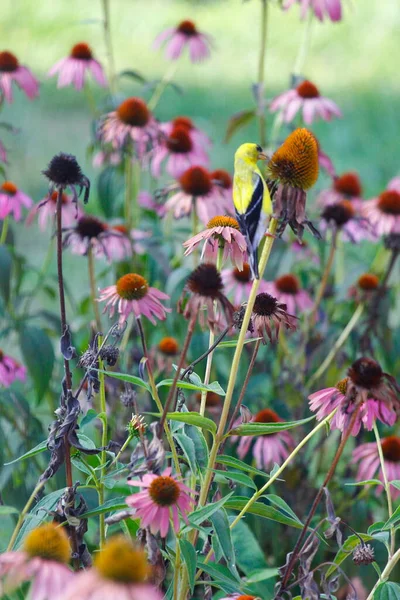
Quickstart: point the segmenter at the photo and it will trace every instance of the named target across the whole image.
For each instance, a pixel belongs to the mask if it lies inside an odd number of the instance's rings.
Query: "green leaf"
[[[208,448],[207,443],[201,430],[196,427],[188,425],[184,425],[184,430],[187,435],[193,442],[195,450],[196,461],[200,469],[204,469],[208,462]]]
[[[186,434],[182,433],[174,433],[173,436],[176,441],[182,450],[189,464],[190,469],[192,473],[196,473],[197,469],[196,457],[194,443]]]
[[[109,371],[104,371],[98,370],[99,373],[103,373],[108,376],[123,381],[127,382],[133,385],[136,385],[145,389],[151,394],[151,389],[149,385],[145,381],[138,377],[132,375]]]
[[[19,514],[19,510],[16,508],[12,506],[8,506],[2,505],[0,507],[0,516],[4,516],[12,514]]]
[[[276,505],[274,506],[278,506],[281,510],[285,512],[295,520],[297,520],[300,525],[302,525],[301,521],[287,503],[280,497],[276,495],[272,494],[268,494],[263,497],[267,498],[270,503]]]
[[[190,588],[192,594],[194,587],[195,581],[195,577],[197,565],[197,556],[196,551],[192,544],[186,540],[180,538],[179,543],[182,556],[187,569]]]
[[[359,537],[355,535],[350,535],[346,540],[341,548],[340,548],[332,562],[335,564],[330,566],[326,573],[326,579],[336,571],[335,565],[339,566],[353,551],[360,543]],[[365,534],[359,534],[363,541],[367,542],[373,540],[373,536]]]
[[[269,478],[269,474],[249,465],[242,461],[234,457],[227,455],[219,455],[216,460],[216,464],[223,464],[229,467],[235,468],[246,472],[247,473],[252,473],[260,476]]]
[[[215,502],[206,506],[196,510],[188,516],[189,522],[193,525],[201,525],[205,520],[209,520],[212,514],[218,510],[230,499],[233,494],[233,491],[226,496]]]
[[[264,553],[260,547],[258,542],[255,536],[245,521],[241,520],[232,530],[232,535],[235,551],[237,564],[244,573],[248,575],[256,569],[265,569],[267,565]]]
[[[256,115],[256,111],[253,109],[249,110],[244,110],[239,112],[235,114],[229,119],[227,129],[224,141],[226,144],[237,131],[250,123],[254,119]]]
[[[202,416],[197,412],[173,412],[167,414],[167,419],[169,420],[181,422],[185,423],[189,425],[193,425],[209,431],[214,434],[216,433],[216,426],[215,422],[208,418]]]
[[[281,431],[283,431],[298,427],[309,422],[315,418],[314,414],[311,417],[297,421],[293,421],[273,423],[258,423],[250,422],[239,426],[229,432],[229,435],[240,435],[238,436],[250,435],[254,436],[259,435],[272,434]]]
[[[177,388],[198,391],[210,391],[214,392],[219,395],[225,396],[225,392],[222,388],[218,382],[213,382],[207,385],[200,383],[196,384],[186,381],[179,380],[177,383]],[[165,379],[157,384],[157,388],[162,387],[171,387],[174,379]]]
[[[302,526],[301,522],[290,517],[276,509],[275,508],[259,502],[254,502],[248,510],[247,512],[264,518],[297,528],[301,528]],[[227,501],[224,508],[241,511],[247,503],[249,499],[245,497],[235,496]]]
[[[217,347],[217,349],[225,347],[226,348],[232,347],[236,347],[238,342],[238,339],[234,340],[231,340],[220,342]],[[255,338],[251,338],[247,339],[244,341],[244,345],[255,342],[261,339],[263,339],[259,337]]]
[[[81,429],[84,429],[86,425],[87,425],[95,419],[96,419],[98,415],[97,411],[93,409],[89,409],[84,417],[81,419],[80,426]]]
[[[216,536],[222,550],[223,555],[231,572],[236,573],[234,549],[230,530],[228,517],[224,509],[220,508],[210,516],[210,520],[212,523],[214,531],[214,535]]]
[[[107,501],[104,504],[100,505],[94,509],[87,511],[79,516],[86,518],[97,516],[104,513],[119,510],[123,510],[128,508],[128,507],[125,501],[125,497],[117,497],[119,498],[114,498]]]
[[[122,176],[116,168],[112,166],[106,166],[100,174],[97,181],[97,186],[98,198],[101,210],[107,219],[113,217],[116,211],[116,201],[122,190],[123,189],[124,181]]]
[[[213,578],[214,582],[226,592],[229,593],[234,593],[238,591],[238,582],[232,579],[232,575],[228,568],[223,565],[215,563],[205,563],[199,559],[198,562],[198,567],[200,568],[209,575]]]
[[[8,303],[10,295],[10,287],[12,264],[12,256],[8,249],[6,245],[0,245],[0,293],[6,305]]]
[[[34,384],[38,401],[42,400],[44,394],[48,388],[52,375],[55,357],[52,344],[46,332],[35,326],[23,326],[19,335],[19,341],[24,360]]]
[[[386,522],[382,527],[382,531],[387,530],[389,530],[400,522],[400,507],[399,505],[395,511],[394,511],[392,515]]]
[[[368,479],[370,480],[365,480],[358,482],[350,482],[344,484],[347,486],[355,486],[374,485],[382,485],[382,482],[376,479]]]
[[[400,600],[400,586],[396,583],[388,581],[383,583],[379,585],[375,592],[373,596],[374,600]]]
[[[125,70],[119,73],[118,77],[127,77],[131,79],[133,79],[143,84],[147,81],[145,77],[138,72],[139,71],[128,69],[130,70]]]
[[[4,464],[4,466],[8,466],[36,455],[43,452],[47,449],[47,440],[44,440],[41,442],[36,446],[24,454],[10,462]]]
[[[390,485],[391,485],[397,489],[400,490],[400,480],[394,480],[390,482],[389,481]]]
[[[243,473],[234,471],[223,471],[212,469],[217,475],[215,479],[221,481],[226,482],[226,480],[231,480],[254,490],[258,490],[253,480],[248,476]]]
[[[62,488],[47,495],[38,502],[30,513],[28,513],[20,530],[16,539],[13,549],[19,549],[26,535],[35,528],[39,527],[42,523],[50,518],[49,512],[55,509],[60,497],[64,494],[66,488]]]
[[[278,576],[278,568],[266,568],[264,569],[259,569],[250,574],[246,580],[248,584],[261,582]]]

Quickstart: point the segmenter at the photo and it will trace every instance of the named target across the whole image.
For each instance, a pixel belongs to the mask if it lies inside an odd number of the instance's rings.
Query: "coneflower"
[[[329,204],[334,204],[349,199],[357,210],[361,207],[363,201],[362,198],[363,191],[361,182],[358,173],[354,171],[348,171],[334,178],[331,187],[322,191],[317,198],[317,203],[323,207]]]
[[[303,122],[309,126],[316,118],[320,118],[326,121],[330,121],[334,117],[341,117],[342,114],[336,103],[329,99],[320,95],[319,91],[315,84],[308,80],[304,80],[295,87],[285,92],[273,99],[270,105],[270,112],[281,111],[283,121],[287,123],[292,122],[299,111],[302,111]]]
[[[56,63],[49,71],[48,76],[52,76],[58,74],[58,80],[57,87],[61,88],[72,84],[77,90],[81,90],[84,85],[86,75],[90,72],[99,85],[105,87],[107,83],[103,69],[101,65],[93,56],[92,50],[86,42],[80,42],[73,46],[68,57],[63,58]]]
[[[154,47],[158,48],[166,43],[166,57],[171,60],[177,60],[181,55],[186,46],[188,48],[191,62],[195,63],[200,62],[209,57],[212,40],[211,36],[198,30],[196,24],[190,20],[184,20],[175,27],[166,29],[158,35],[154,42]]]
[[[255,335],[263,338],[264,345],[268,338],[270,342],[277,342],[280,329],[282,325],[287,329],[296,330],[296,323],[297,319],[294,315],[288,314],[286,304],[281,303],[274,297],[267,293],[262,293],[257,295],[253,308],[252,319]]]
[[[12,86],[13,81],[20,89],[22,89],[30,100],[38,96],[39,90],[39,86],[38,82],[29,69],[21,64],[16,56],[12,53],[6,50],[0,52],[0,92],[4,97],[7,102],[12,103],[13,99]]]
[[[363,239],[374,239],[371,231],[371,227],[367,219],[357,216],[356,207],[350,200],[343,200],[339,202],[327,205],[324,209],[321,216],[321,230],[325,231],[330,228],[337,232],[341,232],[342,236],[349,241],[353,243],[357,243]]]
[[[374,478],[377,472],[380,481],[384,484],[384,480],[382,471],[377,443],[375,441],[359,445],[353,452],[353,463],[359,463],[356,479],[360,481],[368,480]],[[400,437],[392,435],[381,439],[382,452],[384,459],[385,469],[388,482],[400,480]],[[400,497],[400,490],[392,486],[391,491],[393,498]],[[377,493],[381,493],[384,490],[383,485],[377,487]]]

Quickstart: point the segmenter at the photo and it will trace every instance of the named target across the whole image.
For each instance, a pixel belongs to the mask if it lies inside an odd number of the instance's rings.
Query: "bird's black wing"
[[[256,178],[255,185],[253,189],[252,197],[245,214],[239,214],[236,210],[236,216],[242,233],[248,240],[252,246],[260,219],[264,192],[264,188],[262,180],[260,176],[256,174]]]

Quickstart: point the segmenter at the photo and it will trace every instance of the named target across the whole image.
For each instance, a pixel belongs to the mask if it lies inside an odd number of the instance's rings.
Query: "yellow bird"
[[[260,170],[257,165],[257,160],[267,160],[268,158],[263,152],[261,146],[254,143],[245,143],[238,148],[235,154],[233,189],[233,200],[237,219],[240,229],[246,240],[248,248],[250,266],[254,278],[259,279],[258,264],[258,246],[267,228],[268,219],[272,212],[272,203],[268,188]]]

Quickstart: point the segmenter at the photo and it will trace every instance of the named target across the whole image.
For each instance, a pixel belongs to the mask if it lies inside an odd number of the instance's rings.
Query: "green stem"
[[[331,350],[325,359],[317,370],[305,385],[306,388],[310,387],[326,370],[329,366],[336,355],[338,351],[342,346],[354,328],[361,316],[363,312],[364,308],[364,304],[360,304],[357,308],[352,317],[333,346]]]
[[[46,482],[42,481],[43,482],[38,483],[28,500],[25,506],[20,514],[14,530],[7,548],[7,552],[12,551],[14,545],[18,534],[21,528],[25,518],[37,495],[44,486]]]
[[[176,538],[176,552],[174,569],[173,592],[173,598],[176,599],[178,598],[179,586],[179,581],[181,569],[181,556],[180,549],[179,540],[180,539]]]
[[[10,217],[8,214],[4,219],[3,222],[1,235],[0,240],[0,245],[1,245],[5,244],[9,227],[9,223]]]
[[[390,574],[400,559],[400,547],[396,552],[390,559],[384,569],[380,577],[374,586],[366,600],[373,600],[375,592],[378,587],[382,582],[387,580]]]
[[[299,47],[295,62],[293,69],[293,75],[296,77],[302,76],[306,59],[308,53],[311,36],[311,28],[313,20],[313,11],[310,10],[308,18],[304,26],[302,39]]]
[[[263,104],[264,104],[264,89],[265,67],[265,61],[267,38],[268,10],[268,0],[261,0],[261,26],[260,49],[258,68],[258,89],[257,87],[258,97],[257,101],[258,105],[257,108],[259,124],[259,135],[260,143],[262,147],[266,146],[267,141],[266,138],[266,127],[265,112]]]
[[[103,14],[103,19],[104,35],[106,50],[108,58],[109,76],[109,81],[111,93],[115,96],[116,90],[116,75],[114,58],[112,42],[110,20],[110,11],[109,0],[102,0]]]
[[[126,226],[130,232],[132,225],[132,202],[133,180],[132,155],[127,148],[125,160],[125,198],[124,215]]]
[[[311,326],[314,325],[319,307],[324,295],[329,279],[334,260],[336,249],[336,243],[338,235],[337,228],[332,233],[331,245],[329,254],[319,288],[317,293],[312,311],[309,318],[309,322]]]
[[[391,492],[390,484],[388,481],[385,463],[380,436],[375,420],[374,419],[373,428],[377,445],[381,468],[384,484],[385,491],[387,499],[388,511],[389,518],[391,518],[393,513],[393,508]],[[390,531],[391,540],[390,547],[390,551],[389,558],[394,554],[395,548],[395,529],[393,526]]]
[[[138,202],[138,196],[140,189],[140,182],[141,170],[139,161],[135,160],[132,166],[132,172],[133,178],[132,183],[131,202],[131,206],[132,222],[129,228],[129,233],[132,225],[133,226],[139,227],[140,219],[140,206]]]
[[[119,458],[128,446],[133,438],[134,436],[131,434],[129,434],[123,445],[121,447],[117,454],[111,463],[110,466],[111,467],[118,462]]]
[[[91,298],[96,325],[97,332],[101,333],[102,329],[100,312],[98,303],[96,299],[97,297],[94,262],[93,251],[91,244],[89,246],[87,255],[88,259],[88,269],[90,286]]]
[[[99,371],[100,393],[100,409],[102,425],[102,436],[101,445],[105,448],[107,445],[107,432],[108,426],[107,411],[105,389],[105,384],[104,367],[103,362],[99,356]],[[100,477],[98,489],[99,503],[101,506],[104,502],[104,491],[105,493],[104,479],[106,475],[107,465],[106,467],[107,457],[107,453],[105,449],[103,449],[100,456]],[[106,538],[105,531],[105,514],[103,513],[99,515],[100,539],[100,551],[104,546]],[[100,335],[98,338],[98,345],[101,346],[102,340]]]
[[[171,65],[162,78],[156,87],[154,92],[151,98],[148,103],[148,107],[150,111],[154,111],[160,99],[166,88],[171,81],[177,70],[178,66],[178,61],[174,61]]]

